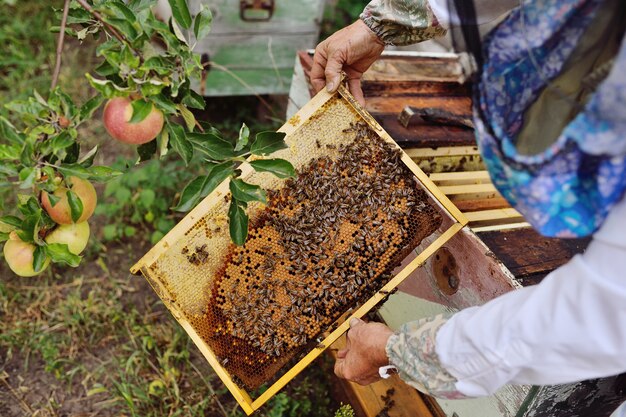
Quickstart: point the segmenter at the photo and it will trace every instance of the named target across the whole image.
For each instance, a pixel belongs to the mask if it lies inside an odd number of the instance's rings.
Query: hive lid
[[[228,181],[222,184],[196,207],[130,270],[134,273],[142,273],[171,312],[190,336],[248,415],[261,406],[348,329],[349,318],[364,316],[405,278],[466,224],[465,218],[350,94],[342,85],[336,93],[320,92],[279,130],[286,133],[288,148],[274,153],[271,157],[288,159],[301,174],[287,183],[266,173],[255,173],[248,163],[241,167],[243,179],[271,191],[268,207],[257,203],[249,205],[251,232],[245,247],[234,247],[228,233]],[[407,264],[392,269],[428,235],[432,242]],[[254,400],[250,392],[262,383],[269,387]]]

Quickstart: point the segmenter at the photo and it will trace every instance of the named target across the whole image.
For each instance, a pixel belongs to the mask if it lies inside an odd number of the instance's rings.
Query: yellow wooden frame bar
[[[361,318],[381,301],[418,267],[422,265],[431,255],[467,224],[468,220],[436,185],[418,166],[406,152],[402,151],[402,161],[447,213],[456,221],[420,253],[374,295],[350,315],[316,347],[312,350],[275,382],[262,394],[257,399],[252,399],[250,394],[235,384],[229,373],[225,370],[211,349],[198,334],[186,318],[172,306],[165,302],[175,318],[185,330],[247,415],[257,410],[322,353],[330,345],[349,329],[349,320],[354,317]],[[141,272],[149,278],[148,267],[189,229],[202,215],[214,200],[228,193],[227,182],[225,181],[199,204],[139,261],[131,269],[132,274]],[[288,135],[294,132],[325,103],[337,94],[347,101],[367,124],[382,138],[399,148],[395,142],[360,104],[355,100],[346,87],[342,85],[335,94],[329,94],[324,89],[278,130]],[[155,288],[161,284],[148,280],[158,294],[166,292],[164,288]],[[244,175],[252,169],[245,165],[242,170]]]

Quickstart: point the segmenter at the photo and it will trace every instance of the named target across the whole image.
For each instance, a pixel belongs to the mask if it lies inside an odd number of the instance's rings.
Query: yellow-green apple
[[[146,118],[137,123],[129,123],[133,113],[132,103],[130,99],[125,97],[117,97],[109,100],[105,106],[103,118],[105,128],[112,137],[122,142],[137,145],[149,142],[157,136],[162,129],[164,122],[164,118],[163,113],[152,105],[152,109]]]
[[[52,194],[60,199],[53,205],[47,192],[43,191],[41,198],[42,206],[53,220],[57,223],[62,224],[72,224],[71,211],[67,196],[67,191],[72,190],[81,200],[83,207],[83,211],[76,223],[85,222],[93,213],[95,209],[97,201],[97,195],[94,187],[89,181],[76,177],[72,176],[67,178],[65,182],[70,187],[60,186]]]
[[[90,234],[90,229],[88,223],[84,222],[66,225],[58,225],[45,239],[47,243],[52,244],[56,243],[63,244],[67,244],[69,251],[76,255],[80,254],[85,248],[88,242]]]
[[[23,277],[31,277],[39,274],[45,270],[50,263],[50,259],[47,256],[40,271],[35,271],[33,267],[34,253],[36,246],[30,243],[22,241],[15,232],[11,232],[9,239],[5,244],[3,251],[5,259],[11,270],[16,274]]]

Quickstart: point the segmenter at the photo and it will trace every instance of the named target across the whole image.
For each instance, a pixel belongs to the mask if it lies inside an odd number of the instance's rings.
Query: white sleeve
[[[626,371],[626,200],[622,200],[611,212],[583,255],[577,255],[569,262],[551,273],[538,285],[510,292],[479,307],[467,308],[454,316],[438,331],[436,339],[436,352],[443,367],[457,379],[456,389],[468,397],[489,395],[505,384],[532,384],[539,385],[565,383],[613,375]]]
[[[475,0],[474,3],[476,10],[477,25],[481,25],[489,23],[497,19],[512,9],[520,4],[520,0]],[[452,27],[461,25],[463,18],[455,14],[450,12],[449,5],[453,0],[429,0],[429,4],[433,12],[442,26],[447,29]]]

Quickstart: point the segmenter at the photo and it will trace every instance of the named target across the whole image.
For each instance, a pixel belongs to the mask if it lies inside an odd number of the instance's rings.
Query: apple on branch
[[[112,137],[122,142],[130,144],[138,145],[146,143],[152,140],[161,132],[164,122],[164,118],[163,113],[152,105],[150,112],[144,119],[136,123],[130,123],[133,113],[132,101],[128,98],[124,97],[117,97],[109,100],[105,106],[103,118],[105,128]]]
[[[66,244],[70,252],[75,255],[79,255],[86,247],[90,236],[90,228],[87,222],[78,223],[67,225],[58,225],[45,239],[46,243],[51,244],[57,243],[60,244]]]
[[[24,277],[31,277],[39,274],[45,270],[50,263],[50,259],[46,258],[41,268],[39,271],[35,271],[33,266],[34,258],[34,253],[37,247],[33,244],[22,241],[15,232],[11,232],[9,239],[5,244],[3,251],[5,259],[11,270],[17,275]]]
[[[82,213],[75,223],[80,223],[86,221],[93,213],[95,209],[97,201],[97,195],[94,186],[88,181],[78,177],[70,176],[65,181],[69,188],[62,186],[56,189],[53,193],[55,198],[51,199],[49,195],[46,191],[42,191],[41,202],[43,207],[51,218],[57,223],[62,224],[73,224],[70,204],[68,200],[68,191],[71,191],[79,198],[82,205]],[[54,205],[52,200],[57,200]]]

